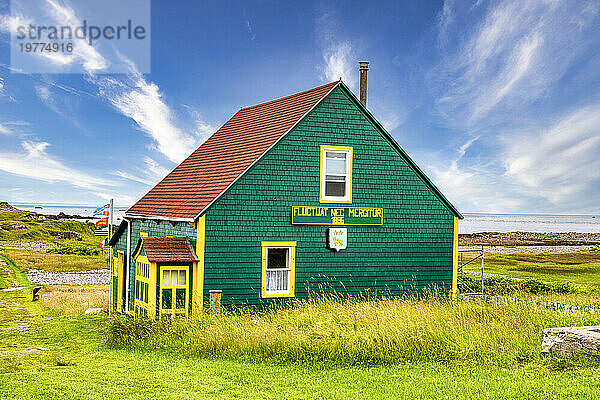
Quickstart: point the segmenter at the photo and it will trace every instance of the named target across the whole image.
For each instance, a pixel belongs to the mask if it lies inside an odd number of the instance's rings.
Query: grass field
[[[73,221],[44,220],[39,218],[35,213],[18,211],[10,212],[4,211],[0,213],[0,240],[9,241],[45,241],[54,240],[54,238],[49,232],[65,231],[75,232],[81,235],[84,241],[95,242],[96,238],[94,234],[93,224]]]
[[[109,349],[103,343],[103,319],[99,317],[73,317],[46,321],[27,335],[10,335],[2,338],[0,353],[0,397],[25,399],[138,398],[154,397],[180,399],[196,398],[311,399],[383,398],[460,399],[483,398],[526,399],[564,398],[569,399],[596,398],[600,391],[600,368],[591,365],[564,366],[517,365],[504,368],[496,366],[471,366],[465,363],[425,363],[417,362],[389,365],[354,367],[342,367],[314,364],[282,364],[188,357],[166,351],[143,352]]]
[[[108,268],[108,263],[105,254],[93,256],[89,256],[66,254],[53,254],[40,251],[24,250],[4,249],[3,252],[13,260],[17,264],[27,269],[37,269],[49,272],[79,271],[101,269]]]
[[[107,287],[76,286],[45,286],[40,302],[31,302],[31,285],[23,272],[31,255],[54,270],[90,269],[88,256],[59,255],[18,250],[4,250],[5,265],[0,265],[0,288],[26,286],[22,291],[0,291],[0,399],[165,398],[345,399],[349,398],[492,399],[575,399],[600,397],[600,362],[597,358],[564,360],[540,356],[541,329],[551,326],[600,324],[600,314],[578,313],[574,314],[520,307],[458,302],[435,297],[409,301],[326,301],[298,304],[293,309],[275,309],[265,313],[242,312],[227,316],[206,316],[199,321],[162,324],[96,315],[82,315],[85,308],[105,305]],[[510,267],[552,263],[563,268],[559,274],[543,268],[529,270],[530,277],[544,280],[561,279],[568,269],[597,263],[596,256],[541,258],[537,255],[510,255],[493,265]],[[579,303],[599,304],[594,284],[587,284],[583,293],[533,295],[529,297],[574,304]]]
[[[594,290],[600,290],[600,251],[589,251],[577,253],[505,254],[485,253],[485,272],[489,273],[506,275],[518,278],[531,278],[549,282],[573,283],[585,291]],[[480,264],[476,263],[467,266],[464,270],[480,271]]]

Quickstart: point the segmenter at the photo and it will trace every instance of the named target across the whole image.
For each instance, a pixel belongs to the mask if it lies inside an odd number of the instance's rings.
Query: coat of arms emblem
[[[329,248],[338,251],[347,248],[347,228],[329,227]]]

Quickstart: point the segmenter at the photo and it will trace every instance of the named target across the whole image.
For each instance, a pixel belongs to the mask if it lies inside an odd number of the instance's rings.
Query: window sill
[[[264,298],[269,298],[288,297],[295,297],[294,294],[295,293],[267,293],[263,291],[261,294],[261,297]]]
[[[320,201],[320,203],[333,203],[348,204],[352,204],[352,199],[343,199],[325,198],[321,198]]]

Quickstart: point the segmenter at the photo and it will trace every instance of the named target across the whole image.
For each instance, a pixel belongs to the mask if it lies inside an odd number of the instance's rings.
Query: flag
[[[106,238],[101,242],[97,245],[97,248],[101,248],[106,246],[108,245],[108,241],[109,241],[108,237]]]
[[[109,207],[110,209],[110,204],[106,204],[106,205],[99,207],[94,210],[93,216],[102,215],[107,215]]]
[[[104,227],[108,226],[108,217],[104,217],[95,223],[96,227]]]

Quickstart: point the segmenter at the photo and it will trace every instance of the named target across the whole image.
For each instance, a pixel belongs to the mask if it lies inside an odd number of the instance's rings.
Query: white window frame
[[[320,203],[352,203],[352,175],[353,153],[353,147],[333,146],[327,146],[323,145],[321,148],[320,161],[321,159],[320,172]],[[327,153],[329,152],[346,153],[346,169],[344,174],[326,174]],[[345,176],[345,196],[326,196],[326,176],[328,175]]]

